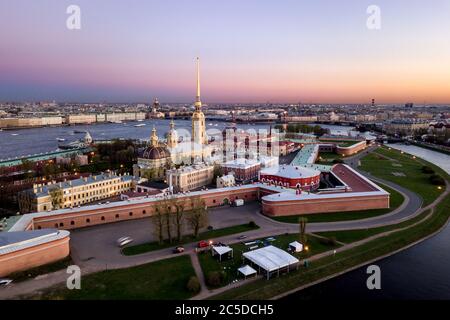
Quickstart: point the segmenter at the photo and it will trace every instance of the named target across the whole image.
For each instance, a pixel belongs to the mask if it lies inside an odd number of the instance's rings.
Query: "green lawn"
[[[159,261],[135,267],[124,269],[105,271],[83,276],[81,280],[81,290],[69,290],[64,286],[57,286],[44,291],[41,295],[31,297],[38,299],[92,300],[149,299],[165,300],[168,299],[188,299],[193,295],[186,289],[186,285],[190,277],[195,275],[189,256],[180,256],[178,257]]]
[[[318,235],[330,238],[334,238],[338,241],[345,243],[349,243],[358,241],[369,237],[377,234],[402,228],[406,227],[424,219],[430,212],[430,210],[428,210],[414,218],[401,223],[392,225],[369,229],[353,230],[336,231],[324,232],[317,233]]]
[[[321,164],[333,164],[333,160],[338,159],[343,159],[344,157],[335,153],[327,152],[321,152],[316,162],[316,163]],[[320,159],[322,160],[319,160]]]
[[[173,241],[175,242],[169,243],[168,241],[161,244],[157,242],[153,242],[134,245],[126,247],[122,250],[122,253],[127,256],[136,255],[148,252],[162,249],[197,241],[203,240],[207,240],[224,236],[254,230],[260,227],[256,225],[245,224],[203,232],[196,238],[192,236],[186,236],[179,242]]]
[[[390,151],[386,146],[378,149],[371,155],[364,157],[361,161],[361,169],[385,180],[391,181],[416,193],[423,198],[425,206],[431,203],[443,192],[444,188],[439,190],[437,186],[432,184],[429,180],[429,174],[423,173],[421,169],[425,165],[432,166],[434,170],[442,176],[442,170],[439,168],[421,159],[415,158],[411,155],[392,149]],[[405,176],[396,176],[392,173],[400,173]],[[388,158],[384,160],[378,159],[384,157]]]
[[[221,262],[217,259],[213,257],[209,251],[199,253],[199,260],[205,277],[207,277],[210,272],[217,271],[225,271],[225,277],[223,282],[219,287],[226,285],[238,278],[237,269],[243,265],[242,258],[242,254],[250,248],[241,243],[239,244],[231,245],[234,251],[234,255],[233,259],[227,260]],[[308,234],[308,244],[309,250],[298,253],[294,253],[293,255],[300,259],[300,260],[329,250],[332,250],[340,246],[326,243],[317,237]],[[282,235],[274,236],[275,240],[271,244],[282,249],[286,250],[290,242],[299,241],[299,234],[284,234]],[[209,286],[211,288],[215,288],[213,287]]]
[[[377,209],[357,211],[345,212],[327,213],[323,213],[304,215],[300,215],[280,217],[272,217],[272,219],[282,222],[291,223],[298,223],[299,217],[306,217],[309,223],[330,222],[338,221],[355,220],[369,218],[389,213],[399,207],[404,201],[404,197],[399,193],[391,188],[380,184],[381,187],[390,193],[390,208],[384,209]]]

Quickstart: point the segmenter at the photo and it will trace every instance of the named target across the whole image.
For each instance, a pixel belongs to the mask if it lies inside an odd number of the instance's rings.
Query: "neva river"
[[[37,128],[14,130],[6,130],[0,131],[0,159],[3,159],[58,150],[58,144],[65,144],[84,138],[84,131],[88,131],[95,141],[97,139],[101,140],[118,138],[131,139],[149,139],[153,125],[158,130],[156,131],[161,140],[169,129],[170,120],[160,119],[162,120],[147,120],[140,122],[126,122],[121,124],[113,123],[51,127]],[[181,131],[180,134],[191,131],[191,120],[176,120],[175,125],[177,130]],[[229,123],[223,122],[207,121],[207,130],[223,130]],[[270,125],[264,124],[240,124],[238,128],[245,129],[268,129]],[[58,142],[58,139],[65,139],[65,142]],[[145,126],[136,127],[134,126],[145,124]]]
[[[416,156],[424,159],[440,167],[444,170],[450,175],[450,156],[442,153],[437,152],[427,149],[412,145],[398,144],[390,144],[386,146],[388,146],[405,152]]]
[[[169,120],[162,119],[160,120],[147,120],[140,122],[128,122],[120,124],[110,123],[53,127],[36,128],[15,130],[6,130],[0,131],[0,159],[3,159],[29,155],[57,150],[59,144],[66,144],[83,138],[85,133],[75,133],[75,131],[80,132],[89,131],[94,140],[98,139],[102,140],[107,139],[121,138],[128,139],[149,139],[153,127],[154,125],[161,140],[169,129]],[[346,135],[354,129],[353,127],[342,126],[322,125],[322,127],[330,129],[331,134],[340,135]],[[182,131],[178,134],[183,136],[182,132],[191,132],[191,120],[175,120],[176,129]],[[207,120],[206,125],[208,131],[222,130],[227,127],[228,123],[224,122]],[[238,124],[238,128],[246,130],[250,129],[257,130],[269,129],[270,124]],[[58,142],[58,139],[65,139],[65,142]],[[138,124],[146,126],[134,127]]]
[[[291,295],[283,299],[290,300],[329,299],[338,300],[349,299],[353,300],[388,299],[450,299],[450,226],[447,226],[444,230],[435,236],[415,246],[376,263],[381,269],[381,290],[368,290],[366,286],[367,275],[366,271],[367,267],[363,267],[338,277]],[[450,173],[450,156],[416,146],[397,144],[393,144],[389,146],[422,158],[437,165]]]

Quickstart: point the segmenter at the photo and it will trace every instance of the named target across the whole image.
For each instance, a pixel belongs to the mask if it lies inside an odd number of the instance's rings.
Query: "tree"
[[[172,204],[173,202],[169,199],[165,199],[163,202],[164,212],[163,210],[164,223],[168,241],[169,239],[169,243],[172,243],[172,211],[173,209]]]
[[[307,243],[306,229],[307,219],[308,218],[302,217],[300,218],[299,219],[299,237],[300,243],[305,244]]]
[[[34,171],[33,173],[34,165],[31,161],[30,161],[26,159],[23,159],[21,165],[24,175],[25,180],[28,180],[34,177]]]
[[[154,228],[154,232],[156,236],[158,239],[159,244],[162,244],[164,240],[163,227],[164,229],[164,211],[165,211],[164,207],[161,203],[157,203],[155,207],[155,213],[153,217],[152,216],[152,221]]]
[[[223,170],[221,166],[219,165],[215,165],[214,167],[213,178],[212,183],[216,184],[217,182],[217,178],[223,175]]]
[[[191,276],[188,282],[186,287],[188,291],[195,293],[199,292],[201,288],[200,282],[196,276]]]
[[[51,197],[51,202],[53,209],[59,209],[63,199],[63,190],[58,187],[54,187],[49,191],[50,199]]]
[[[177,241],[181,242],[182,238],[182,232],[184,221],[185,202],[179,202],[174,204],[175,208],[174,221],[176,229],[177,237]]]
[[[198,197],[196,197],[191,199],[192,203],[192,207],[190,212],[187,218],[188,223],[190,224],[191,228],[193,231],[193,236],[197,239],[200,229],[206,226],[208,221],[207,216],[207,208],[206,208],[204,200]]]

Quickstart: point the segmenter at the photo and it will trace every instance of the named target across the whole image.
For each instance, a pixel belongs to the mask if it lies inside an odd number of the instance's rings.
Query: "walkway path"
[[[198,258],[198,254],[195,252],[191,252],[190,255],[191,262],[199,282],[201,287],[199,294],[205,294],[206,291],[207,293],[207,288],[204,274],[202,269]]]

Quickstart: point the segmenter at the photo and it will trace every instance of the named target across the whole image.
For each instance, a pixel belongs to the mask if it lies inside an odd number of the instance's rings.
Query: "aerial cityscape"
[[[334,299],[383,300],[450,300],[449,210],[450,206],[450,45],[443,30],[450,28],[450,1],[438,0],[431,7],[420,1],[408,1],[408,15],[401,9],[407,2],[328,1],[234,2],[182,1],[138,1],[131,6],[122,0],[108,2],[108,12],[103,11],[106,1],[22,1],[0,3],[0,33],[4,50],[0,64],[0,300],[159,300],[192,301],[271,300],[285,302]],[[211,316],[215,309],[198,309],[180,303],[170,314]],[[248,309],[251,315],[277,315],[277,303]]]

